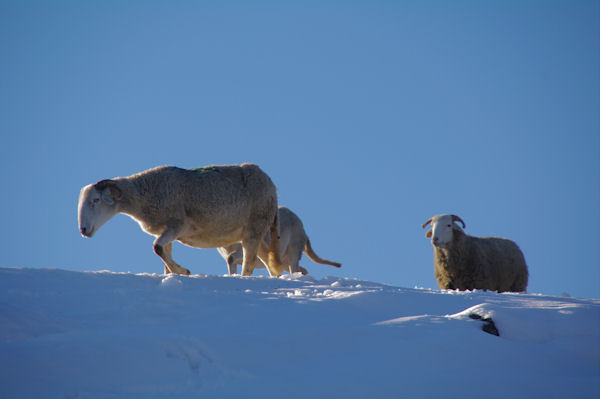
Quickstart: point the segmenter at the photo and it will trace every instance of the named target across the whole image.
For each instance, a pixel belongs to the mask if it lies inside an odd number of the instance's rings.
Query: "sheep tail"
[[[324,259],[319,257],[314,251],[310,243],[310,240],[307,238],[306,244],[304,250],[306,254],[313,262],[321,264],[324,264],[336,267],[341,267],[341,263],[336,262]]]

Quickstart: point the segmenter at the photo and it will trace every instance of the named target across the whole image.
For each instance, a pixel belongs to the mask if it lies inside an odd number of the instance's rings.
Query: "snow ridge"
[[[480,291],[466,292],[400,288],[361,280],[331,277],[319,280],[299,275],[283,278],[196,275],[186,276],[100,272],[74,272],[65,270],[0,268],[0,397],[39,398],[229,398],[250,397],[273,398],[358,398],[435,397],[460,394],[463,398],[480,397],[483,391],[488,398],[556,398],[563,397],[596,398],[600,395],[600,300],[557,297],[532,294],[500,294]],[[481,331],[486,319],[491,319],[499,332],[499,337]]]

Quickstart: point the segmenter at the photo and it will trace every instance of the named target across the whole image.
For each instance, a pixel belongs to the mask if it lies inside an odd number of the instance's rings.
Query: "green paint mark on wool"
[[[217,168],[212,166],[206,166],[208,167],[192,168],[188,170],[195,172],[199,172],[216,171],[217,169]]]

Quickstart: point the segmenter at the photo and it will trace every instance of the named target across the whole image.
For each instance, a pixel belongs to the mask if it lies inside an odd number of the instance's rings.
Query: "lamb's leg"
[[[227,261],[229,272],[230,275],[235,274],[237,274],[237,265],[243,263],[243,248],[240,243],[238,246],[236,243],[235,251],[231,252],[228,257]]]
[[[162,260],[164,264],[165,274],[172,273],[187,275],[190,275],[190,271],[178,265],[172,258],[172,241],[178,236],[180,228],[176,227],[169,227],[154,241],[154,251]]]
[[[293,273],[301,271],[303,274],[307,274],[305,269],[300,267],[299,265],[299,261],[302,255],[302,251],[291,251],[291,247],[290,249],[290,253],[289,258],[290,256],[289,271],[290,275],[294,274]]]
[[[292,262],[291,262],[289,267],[290,271],[290,274],[300,272],[304,275],[308,275],[308,271],[306,269],[299,265],[299,261],[301,257],[301,253],[300,252],[300,256],[295,257]]]
[[[232,275],[237,274],[237,265],[234,258],[233,253],[231,256],[230,254],[227,260],[229,275]]]

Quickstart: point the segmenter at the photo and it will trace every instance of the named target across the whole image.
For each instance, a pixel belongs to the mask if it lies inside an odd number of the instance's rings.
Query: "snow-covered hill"
[[[600,398],[600,300],[567,298],[528,294],[506,294],[409,289],[350,279],[300,277],[292,280],[260,277],[132,275],[107,272],[74,272],[61,270],[0,268],[0,398],[429,398],[450,397],[473,398]],[[491,317],[500,337],[482,331]]]

